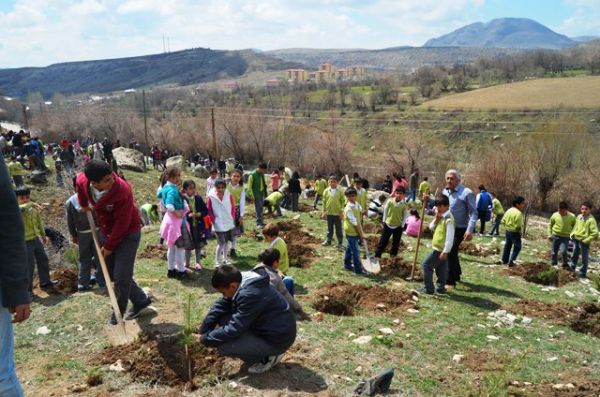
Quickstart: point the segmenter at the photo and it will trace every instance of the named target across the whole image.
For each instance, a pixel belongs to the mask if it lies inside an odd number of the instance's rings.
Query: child
[[[93,159],[88,162],[83,173],[79,174],[76,181],[78,200],[83,210],[90,210],[90,204],[94,207],[98,221],[98,225],[105,238],[100,254],[104,255],[110,276],[114,284],[116,298],[121,314],[125,312],[129,299],[134,306],[125,315],[126,320],[138,318],[151,303],[151,299],[137,284],[133,278],[135,259],[141,236],[141,223],[138,210],[135,206],[131,187],[114,172],[109,164],[103,161]],[[117,325],[114,312],[109,324]]]
[[[218,178],[218,170],[214,168],[209,171],[209,178],[207,178],[206,183],[207,189],[206,194],[207,198],[211,193],[211,192],[215,185],[215,182]]]
[[[356,190],[353,188],[348,188],[345,193],[345,195],[348,201],[344,209],[344,231],[346,234],[347,245],[344,258],[344,268],[351,271],[354,270],[354,273],[358,275],[366,275],[367,273],[362,269],[362,265],[360,259],[360,253],[358,245],[358,241],[364,239],[364,235],[362,230],[361,217],[362,209],[356,200]],[[352,267],[352,263],[354,264],[354,268]]]
[[[266,163],[261,163],[255,171],[249,175],[247,184],[248,188],[247,192],[248,196],[253,199],[256,213],[256,226],[261,229],[264,225],[263,216],[264,199],[267,195],[267,188],[265,174],[267,167]]]
[[[294,171],[292,177],[289,181],[289,191],[291,198],[291,208],[293,212],[299,212],[299,197],[302,192],[299,173],[296,171]]]
[[[264,373],[280,362],[284,353],[291,347],[296,337],[296,322],[290,306],[280,294],[270,286],[269,276],[251,272],[241,273],[233,266],[223,265],[214,270],[211,282],[212,286],[224,296],[214,303],[199,329],[201,343],[210,347],[216,347],[220,355],[239,358],[249,365],[248,373]],[[223,182],[222,192],[225,187]]]
[[[434,294],[433,273],[435,271],[438,283],[436,291],[443,294],[446,290],[446,283],[448,271],[448,254],[452,248],[454,240],[455,225],[453,217],[449,209],[449,197],[440,194],[435,200],[436,214],[434,219],[429,226],[433,233],[432,246],[433,250],[427,257],[422,265],[424,280],[424,287],[422,291],[428,294]]]
[[[287,246],[285,242],[282,238],[278,236],[279,230],[277,224],[273,223],[268,223],[263,230],[263,234],[266,240],[269,244],[269,248],[274,248],[280,253],[279,266],[279,271],[285,275],[289,269],[289,264],[288,251]],[[289,292],[293,294],[293,289]]]
[[[387,196],[385,194],[381,194],[377,199],[374,199],[370,200],[368,208],[367,216],[370,218],[376,218],[380,220],[382,220],[383,210],[383,205],[386,201],[387,200]]]
[[[160,216],[158,210],[158,205],[156,204],[144,203],[140,208],[140,216],[142,221],[142,225],[145,226],[156,223],[160,221]]]
[[[12,155],[10,157],[10,161],[8,164],[8,169],[9,173],[13,180],[16,188],[24,186],[23,179],[24,174],[25,176],[25,170],[22,164],[17,160],[16,156]]]
[[[316,211],[319,201],[322,199],[324,191],[327,187],[327,182],[319,173],[316,180],[314,185],[315,187],[315,193],[316,191],[315,198],[313,203],[313,207]]]
[[[44,247],[48,240],[45,233],[39,210],[34,205],[30,200],[30,189],[25,187],[21,187],[15,191],[21,212],[25,235],[25,242],[27,254],[28,271],[29,291],[30,295],[33,296],[33,280],[35,265],[37,265],[38,275],[40,282],[40,288],[45,289],[53,287],[56,282],[51,280],[49,274],[49,262]]]
[[[233,170],[230,175],[231,180],[227,187],[227,189],[231,194],[233,196],[235,208],[235,227],[230,236],[231,240],[230,241],[231,247],[229,251],[231,257],[236,259],[237,255],[235,250],[237,237],[243,233],[243,224],[245,212],[245,190],[243,186],[242,176],[242,172],[238,170]]]
[[[493,206],[493,202],[492,197],[487,191],[484,185],[479,185],[479,193],[476,198],[476,205],[478,213],[478,218],[480,221],[480,235],[483,235],[485,231],[485,223],[490,220]]]
[[[275,218],[282,217],[281,207],[281,203],[284,197],[283,193],[279,191],[275,191],[265,198],[264,206],[265,205],[268,214],[272,214],[275,209]]]
[[[500,201],[495,194],[491,194],[492,198],[492,203],[493,207],[492,212],[494,219],[494,223],[489,235],[492,236],[494,235],[497,236],[499,235],[499,228],[503,217],[505,212],[503,207]]]
[[[79,261],[78,292],[84,292],[92,289],[92,267],[97,269],[95,278],[100,288],[105,288],[104,278],[101,269],[92,235],[92,232],[86,215],[78,201],[77,194],[74,194],[66,201],[67,223],[73,244],[78,245],[79,251]],[[101,235],[99,244],[104,244]],[[75,185],[76,178],[72,178]]]
[[[502,258],[502,264],[508,264],[509,267],[515,267],[515,261],[521,249],[521,236],[524,226],[524,219],[522,211],[525,205],[525,199],[520,196],[516,196],[512,202],[513,206],[504,214],[501,223],[505,228],[505,243]],[[511,249],[514,244],[514,249],[511,256]]]
[[[410,216],[406,219],[405,224],[406,235],[413,237],[418,237],[419,232],[422,228],[422,221],[419,215],[418,210],[414,209],[410,209]]]
[[[273,192],[278,190],[280,188],[281,184],[281,178],[280,171],[277,169],[270,174],[271,188]]]
[[[431,186],[428,181],[428,177],[426,176],[425,176],[420,184],[418,189],[419,199],[423,200],[424,196],[429,196],[431,192]]]
[[[357,193],[357,201],[359,205],[360,205],[362,210],[361,219],[362,221],[362,216],[364,216],[367,212],[367,193],[366,189],[363,188],[363,181],[364,180],[359,177],[358,177],[354,179],[354,187]]]
[[[392,246],[389,256],[393,257],[397,256],[398,251],[403,230],[403,226],[407,217],[407,206],[405,200],[405,190],[402,188],[397,188],[392,198],[387,201],[384,206],[383,217],[383,229],[378,246],[374,255],[380,259],[387,245],[390,239],[393,235]]]
[[[167,278],[187,278],[188,276],[185,266],[185,255],[186,247],[191,247],[191,239],[187,226],[186,213],[190,211],[180,192],[181,180],[181,172],[179,168],[173,166],[167,168],[166,173],[167,181],[161,191],[162,205],[167,211],[162,221],[160,229],[160,234],[168,246],[167,255],[168,267]]]
[[[562,263],[563,268],[570,270],[567,260],[567,252],[571,233],[576,222],[576,218],[574,214],[568,211],[568,204],[562,200],[559,204],[558,211],[551,216],[548,227],[549,239],[552,243],[552,251],[551,262],[553,266],[557,266],[558,262],[558,256],[559,250],[561,255]]]
[[[581,204],[580,210],[581,214],[577,217],[575,225],[571,233],[571,238],[575,244],[575,248],[573,253],[571,267],[575,271],[580,252],[582,256],[582,266],[577,276],[581,278],[586,278],[587,274],[590,246],[592,241],[598,238],[599,234],[595,218],[591,215],[592,205],[591,203],[586,201]]]
[[[55,162],[56,182],[59,187],[64,187],[63,176],[62,177],[63,167],[62,162],[60,158],[56,158]]]
[[[195,251],[195,258],[196,262],[194,266],[194,270],[201,270],[202,249],[206,244],[205,224],[204,219],[208,214],[208,209],[203,199],[197,192],[195,182],[191,180],[188,180],[183,183],[184,198],[186,199],[189,209],[187,216],[187,221],[190,231],[192,244],[192,248],[186,251],[185,256],[185,262],[187,267],[190,267],[191,254],[193,249]]]
[[[227,264],[227,245],[228,235],[230,235],[235,227],[235,205],[233,195],[227,191],[225,180],[218,178],[215,182],[215,186],[207,200],[207,206],[209,215],[213,223],[213,229],[216,235],[217,241],[217,246],[215,256],[215,266],[218,266]]]
[[[338,181],[335,175],[331,175],[328,180],[329,186],[323,193],[323,204],[324,210],[321,218],[327,218],[327,224],[328,230],[326,239],[321,245],[327,246],[331,245],[334,229],[334,227],[338,241],[338,250],[344,250],[343,242],[342,221],[343,212],[345,203],[344,194],[341,189],[338,189]]]

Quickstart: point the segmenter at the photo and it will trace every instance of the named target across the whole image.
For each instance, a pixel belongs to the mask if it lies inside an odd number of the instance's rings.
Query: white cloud
[[[563,3],[572,10],[570,15],[563,20],[562,23],[557,26],[552,28],[558,32],[572,37],[586,35],[600,35],[600,0],[563,0]]]

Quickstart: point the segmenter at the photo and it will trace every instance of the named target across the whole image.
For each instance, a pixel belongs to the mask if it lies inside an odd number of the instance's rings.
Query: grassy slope
[[[303,395],[321,390],[321,395],[348,396],[361,377],[370,376],[387,367],[397,368],[393,388],[411,396],[506,395],[508,381],[517,380],[535,383],[569,381],[575,377],[600,380],[596,338],[576,333],[565,327],[555,326],[536,318],[530,327],[494,328],[483,314],[523,298],[572,303],[594,299],[584,284],[574,283],[556,291],[542,292],[540,286],[500,275],[500,267],[492,265],[496,257],[478,258],[462,255],[465,283],[451,295],[421,298],[419,314],[371,315],[364,313],[354,317],[324,316],[323,322],[300,322],[296,348],[273,373],[254,379],[243,374],[232,377],[240,386],[235,390],[228,387],[230,380],[218,381],[207,379],[207,384],[193,395],[238,396]],[[31,320],[16,327],[16,354],[19,375],[28,395],[69,395],[71,385],[85,382],[86,374],[99,368],[87,357],[107,344],[102,328],[110,313],[108,298],[92,293],[50,298],[35,301]],[[166,266],[162,260],[139,259],[136,266],[136,277],[142,286],[151,288],[157,298],[156,305],[161,314],[152,322],[182,324],[182,303],[190,293],[194,298],[197,314],[201,315],[218,296],[209,286],[210,269],[197,274],[193,281],[183,283],[165,278]],[[333,249],[318,247],[319,259],[310,269],[292,268],[290,272],[297,282],[300,302],[312,313],[312,292],[323,284],[336,280],[410,290],[422,286],[397,279],[376,279],[356,278],[342,270],[341,254]],[[127,375],[101,369],[105,383],[79,395],[96,396],[102,389],[113,396],[161,395],[166,389],[131,383]],[[147,175],[127,173],[139,202],[152,197],[157,174],[152,172]],[[252,238],[240,238],[239,250],[243,255],[237,263],[242,270],[253,266],[257,253],[266,246]],[[352,343],[349,334],[376,336],[380,327],[391,327],[396,334],[363,346]],[[451,361],[454,354],[488,358],[488,364],[473,368]],[[303,212],[300,220],[319,237],[324,235],[324,223],[313,215]],[[542,251],[546,246],[545,240],[526,240],[521,259],[535,259],[533,248]],[[144,232],[141,248],[156,241],[157,227],[153,226]],[[37,201],[57,193],[54,188],[33,193]],[[52,330],[49,336],[36,336],[34,331],[44,324]],[[544,236],[540,225],[532,231],[531,236]],[[491,342],[486,339],[486,335],[497,335],[501,339]],[[549,338],[559,330],[566,332],[558,339]],[[413,254],[406,251],[401,254],[409,261]],[[566,290],[575,292],[574,299],[564,294]],[[412,248],[415,244],[414,239],[404,237]],[[392,323],[397,317],[403,322],[403,326]],[[429,249],[424,247],[419,255],[421,259]],[[215,242],[211,242],[207,252],[213,252]],[[553,356],[558,356],[557,362],[546,361]],[[255,224],[250,217],[248,230]],[[204,263],[212,268],[211,259]],[[394,347],[401,341],[403,348]],[[354,371],[360,365],[362,373]],[[495,368],[486,370],[491,363]]]

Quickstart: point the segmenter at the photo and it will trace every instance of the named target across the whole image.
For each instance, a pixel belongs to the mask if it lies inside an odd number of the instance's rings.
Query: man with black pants
[[[450,169],[445,173],[446,187],[442,193],[449,198],[450,204],[450,209],[455,221],[454,243],[448,257],[448,279],[446,285],[451,288],[455,287],[456,283],[460,281],[460,277],[462,273],[458,253],[460,244],[463,240],[470,241],[478,218],[478,214],[475,202],[475,198],[471,190],[460,183],[461,179],[460,174],[455,169]]]

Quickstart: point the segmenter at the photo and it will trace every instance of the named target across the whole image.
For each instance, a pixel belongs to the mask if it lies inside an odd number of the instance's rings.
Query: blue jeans
[[[14,360],[14,342],[13,338],[12,317],[8,310],[4,307],[0,307],[0,396],[7,397],[22,397],[23,393],[16,374]]]
[[[568,265],[567,260],[567,252],[568,246],[570,239],[569,237],[563,237],[555,235],[552,235],[552,250],[551,261],[552,265],[556,266],[558,262],[558,253],[560,252],[563,267],[566,267]]]
[[[505,243],[503,251],[502,259],[502,263],[506,264],[513,265],[521,249],[521,235],[519,232],[515,232],[505,231]],[[511,249],[514,245],[514,249],[512,249],[512,256],[511,253]]]
[[[588,266],[589,256],[589,252],[590,244],[583,243],[581,240],[573,239],[575,246],[572,256],[572,268],[575,269],[579,258],[579,254],[581,253],[582,261],[582,266],[580,270],[582,275],[586,275]]]
[[[416,196],[417,190],[415,189],[410,189],[408,193],[409,199],[409,200],[416,201]]]
[[[289,276],[285,276],[282,280],[286,288],[290,294],[290,295],[294,296],[294,282],[293,278]]]
[[[257,226],[264,226],[263,219],[264,195],[260,194],[255,194],[254,197],[254,202],[256,213],[256,222]]]
[[[344,260],[344,264],[345,268],[350,270],[354,269],[354,273],[360,274],[364,273],[362,269],[362,265],[360,259],[360,253],[358,245],[359,237],[357,236],[346,236],[347,242],[347,246],[345,252]],[[352,268],[352,263],[354,264],[354,268]]]
[[[490,235],[499,235],[499,230],[502,218],[503,218],[504,214],[499,214],[495,216],[493,226],[491,232],[490,230]]]
[[[422,265],[425,288],[427,293],[434,293],[433,273],[436,273],[438,284],[437,288],[439,292],[444,291],[448,275],[448,261],[440,261],[439,259],[440,251],[433,250],[426,258]]]

